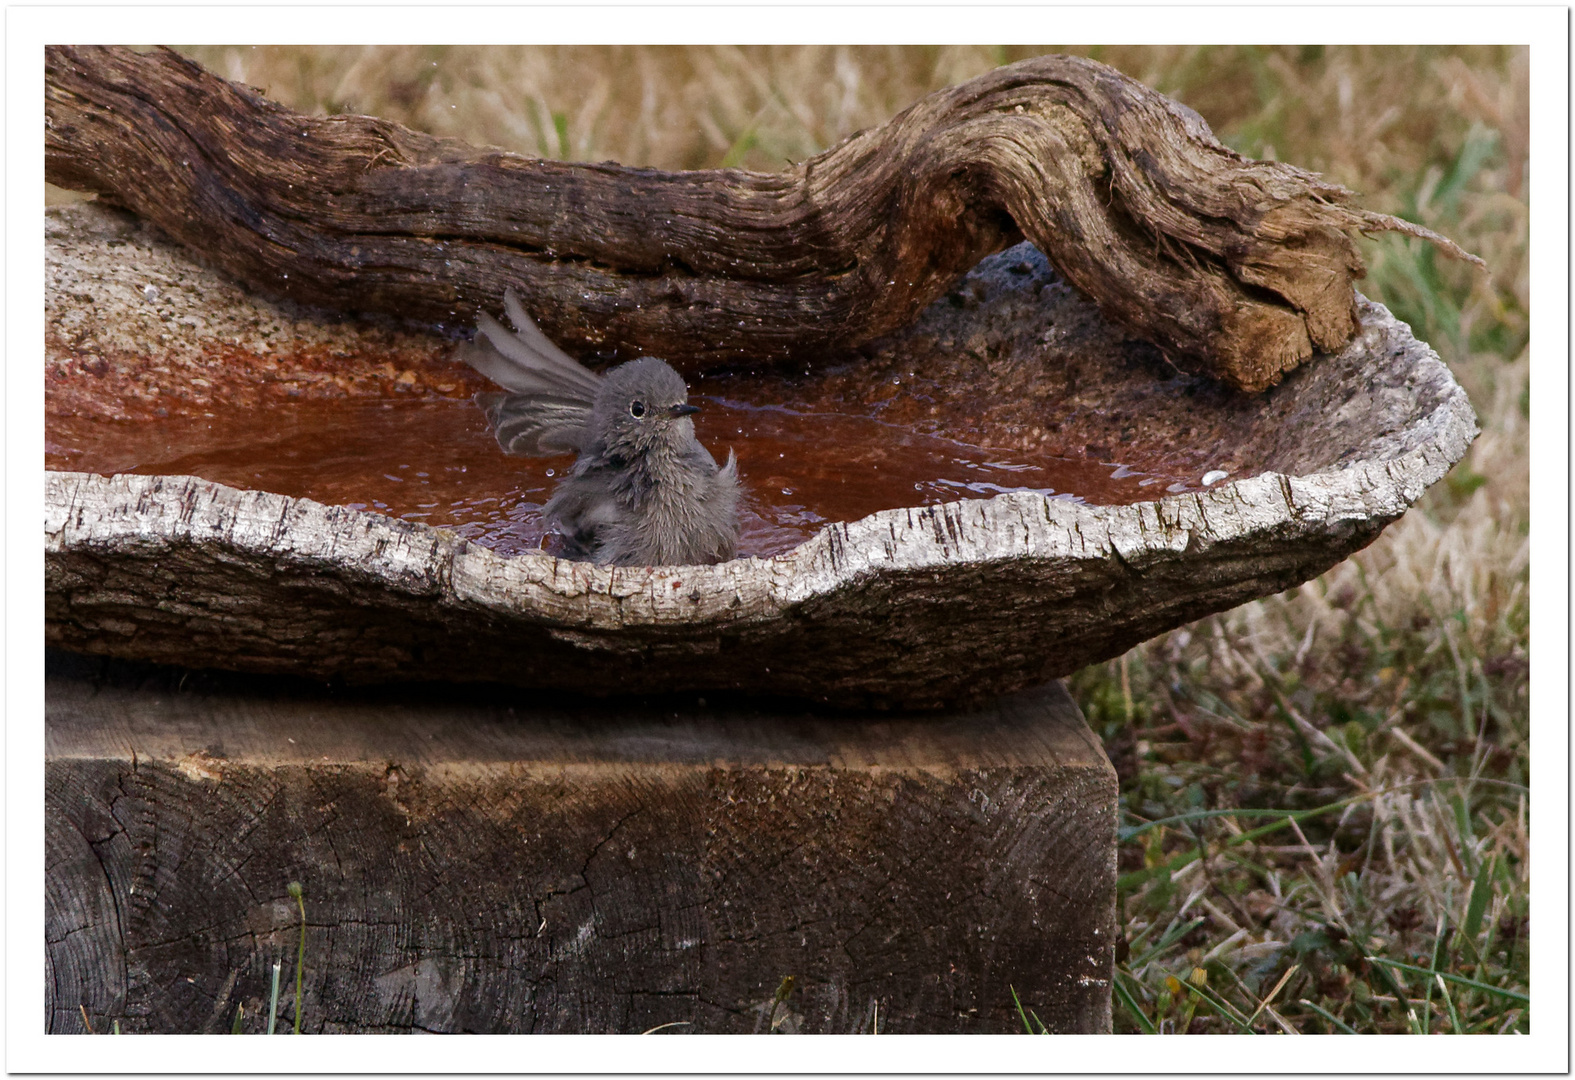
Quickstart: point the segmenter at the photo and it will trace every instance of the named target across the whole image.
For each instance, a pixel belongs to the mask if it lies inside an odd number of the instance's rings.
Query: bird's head
[[[682,377],[664,361],[650,357],[643,357],[606,371],[594,404],[591,427],[609,455],[626,459],[647,456],[654,452],[677,451],[695,439],[691,417],[699,408],[688,403],[688,388]]]

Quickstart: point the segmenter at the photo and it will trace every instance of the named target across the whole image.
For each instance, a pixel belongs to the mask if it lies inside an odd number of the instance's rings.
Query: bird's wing
[[[474,342],[461,344],[457,355],[496,384],[516,394],[539,395],[592,404],[601,383],[601,377],[584,367],[552,343],[526,314],[512,290],[505,293],[505,309],[518,330],[512,333],[489,314],[482,312],[478,315],[478,334]]]
[[[608,544],[617,533],[626,533],[628,514],[611,492],[612,478],[602,470],[577,470],[560,483],[542,510],[544,519],[564,536],[565,554],[572,558],[589,558],[597,562],[616,561],[617,549],[609,551]]]
[[[483,408],[500,447],[508,454],[518,456],[547,456],[580,451],[583,447],[592,406],[584,402],[533,394],[493,394],[477,394],[477,401]]]

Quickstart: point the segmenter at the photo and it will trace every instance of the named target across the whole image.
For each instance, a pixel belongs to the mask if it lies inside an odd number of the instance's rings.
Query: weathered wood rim
[[[596,692],[723,689],[790,694],[845,705],[930,705],[1003,691],[1068,673],[1179,624],[1307,580],[1369,542],[1461,458],[1476,433],[1474,412],[1435,354],[1378,304],[1362,303],[1363,331],[1346,351],[1379,358],[1434,406],[1362,447],[1329,447],[1331,464],[1301,476],[1267,472],[1207,490],[1129,506],[1085,506],[1024,493],[881,513],[826,529],[787,555],[705,567],[605,568],[533,554],[507,559],[438,528],[264,492],[242,491],[194,478],[50,473],[46,479],[46,551],[49,639],[67,647],[165,662],[379,680],[482,680]]]

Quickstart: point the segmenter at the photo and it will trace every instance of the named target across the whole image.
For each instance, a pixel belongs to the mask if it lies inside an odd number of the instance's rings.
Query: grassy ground
[[[1071,680],[1122,781],[1121,918],[1116,1024],[1120,1031],[1528,1031],[1529,457],[1527,157],[1529,134],[1528,54],[1517,48],[1128,47],[1082,50],[1194,106],[1235,149],[1315,169],[1360,192],[1367,207],[1401,214],[1447,234],[1489,261],[1490,280],[1397,236],[1363,245],[1371,271],[1366,288],[1436,347],[1476,403],[1484,432],[1461,465],[1366,551],[1305,586],[1178,630]],[[202,49],[188,50],[211,68],[305,111],[366,111],[435,132],[539,155],[685,168],[737,165],[770,171],[886,119],[925,92],[1043,49],[948,47]]]

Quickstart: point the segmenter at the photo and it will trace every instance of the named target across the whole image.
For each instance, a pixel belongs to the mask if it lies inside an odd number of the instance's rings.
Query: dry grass
[[[264,89],[277,100],[311,113],[371,112],[426,131],[540,156],[578,160],[603,160],[668,169],[692,169],[732,165],[774,172],[786,161],[814,155],[857,129],[880,124],[924,94],[1041,50],[974,47],[676,47],[382,46],[326,49],[203,47],[184,50],[221,75]]]
[[[1529,57],[1520,48],[1125,47],[1060,50],[1093,55],[1192,105],[1237,150],[1318,170],[1362,193],[1366,206],[1410,217],[1451,236],[1489,261],[1491,280],[1436,257],[1431,247],[1392,236],[1367,245],[1370,293],[1404,317],[1448,362],[1481,413],[1483,433],[1461,466],[1370,548],[1313,583],[1174,632],[1074,678],[1074,687],[1122,773],[1125,832],[1121,853],[1125,953],[1118,967],[1118,1030],[1527,1031],[1529,670],[1528,235]],[[731,165],[773,170],[887,118],[926,92],[1044,49],[1019,47],[485,48],[200,48],[188,50],[209,67],[306,111],[376,113],[419,128],[534,154],[683,169]]]

